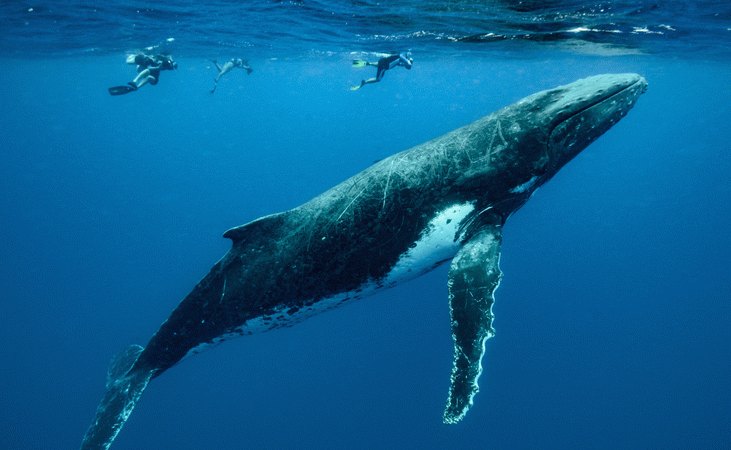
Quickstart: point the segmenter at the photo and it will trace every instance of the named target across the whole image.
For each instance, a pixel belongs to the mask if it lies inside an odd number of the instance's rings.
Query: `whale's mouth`
[[[635,75],[632,82],[624,83],[616,83],[608,88],[598,90],[594,92],[594,97],[590,100],[579,97],[577,103],[578,109],[569,112],[565,110],[557,116],[557,120],[553,125],[549,133],[549,142],[553,142],[554,134],[555,130],[568,121],[582,114],[588,110],[613,99],[629,91],[634,90],[641,86],[641,92],[637,93],[635,98],[647,90],[647,84],[643,77]]]
[[[556,105],[555,118],[549,132],[547,144],[549,154],[553,155],[553,173],[569,161],[621,119],[632,107],[641,94],[647,90],[647,84],[644,78],[635,74],[608,76],[606,79],[584,85],[565,93],[563,105]]]

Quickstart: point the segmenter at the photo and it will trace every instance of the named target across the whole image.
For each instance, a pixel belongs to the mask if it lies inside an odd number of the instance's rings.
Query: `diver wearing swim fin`
[[[373,63],[357,59],[353,61],[353,67],[377,66],[377,72],[376,77],[366,80],[362,80],[361,84],[357,86],[352,86],[350,90],[357,90],[367,84],[375,83],[381,81],[385,73],[385,71],[401,65],[410,71],[413,63],[413,59],[410,52],[408,52],[397,54],[391,54],[390,56],[379,59],[378,63]]]
[[[225,63],[222,67],[218,64],[216,60],[211,60],[219,71],[218,75],[214,81],[214,88],[209,92],[214,93],[217,87],[217,83],[222,76],[230,71],[234,68],[241,68],[246,70],[249,75],[254,70],[249,66],[248,62],[241,59],[232,58],[230,61]]]
[[[172,70],[177,69],[177,64],[171,56],[162,54],[148,55],[139,52],[138,54],[128,55],[126,62],[129,64],[136,64],[138,73],[137,77],[126,85],[109,88],[110,95],[122,95],[134,91],[146,84],[155,85],[158,83],[160,72],[164,70]]]

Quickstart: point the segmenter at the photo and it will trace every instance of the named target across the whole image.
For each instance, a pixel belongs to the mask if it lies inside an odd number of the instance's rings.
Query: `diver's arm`
[[[408,70],[410,70],[412,66],[413,62],[413,60],[405,57],[401,55],[399,55],[399,65],[405,66],[404,67]]]

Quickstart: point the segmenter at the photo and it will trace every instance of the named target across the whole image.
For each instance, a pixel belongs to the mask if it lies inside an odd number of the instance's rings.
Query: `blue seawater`
[[[731,51],[731,13],[727,2],[401,2],[366,1],[212,2],[4,2],[0,8],[0,212],[0,297],[3,317],[0,329],[0,447],[7,449],[78,448],[103,393],[107,362],[130,343],[144,345],[179,302],[229,247],[221,232],[261,216],[293,208],[382,158],[446,133],[532,93],[602,72],[637,72],[647,79],[650,86],[631,113],[546,183],[505,225],[501,266],[505,276],[495,296],[495,337],[488,341],[476,402],[462,423],[448,427],[442,423],[452,361],[445,266],[411,282],[285,329],[233,340],[181,363],[151,383],[111,449],[622,449],[727,449],[731,440],[731,186]],[[150,47],[172,53],[180,68],[161,74],[159,84],[113,98],[106,89],[130,81],[136,74],[125,54]],[[374,74],[374,68],[351,68],[352,58],[375,59],[388,51],[410,49],[415,57],[413,70],[392,69],[380,83],[352,92],[347,88]],[[225,61],[233,57],[248,59],[255,72],[233,71],[222,78],[214,95],[209,94],[216,71],[209,59]]]

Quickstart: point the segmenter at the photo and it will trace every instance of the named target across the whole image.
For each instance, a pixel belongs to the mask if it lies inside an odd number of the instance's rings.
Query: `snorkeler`
[[[231,60],[223,65],[223,67],[219,66],[215,60],[211,60],[215,65],[219,72],[219,73],[214,82],[214,88],[209,92],[214,93],[216,89],[219,78],[234,68],[241,68],[246,70],[248,75],[254,70],[248,65],[248,61],[243,61],[242,59],[238,59],[232,58]]]
[[[379,82],[383,77],[386,70],[399,66],[402,66],[409,70],[411,69],[413,63],[413,59],[410,52],[404,52],[406,53],[395,54],[382,58],[376,63],[367,62],[362,60],[353,60],[353,67],[377,66],[377,72],[376,77],[366,80],[362,80],[361,84],[357,86],[352,86],[350,90],[357,90],[367,84]]]
[[[136,64],[138,73],[137,77],[126,85],[109,88],[110,95],[122,95],[136,90],[146,84],[155,85],[158,83],[159,75],[162,70],[172,70],[177,69],[177,63],[168,55],[159,54],[153,55],[149,55],[141,54],[129,55],[127,58],[127,64]]]

